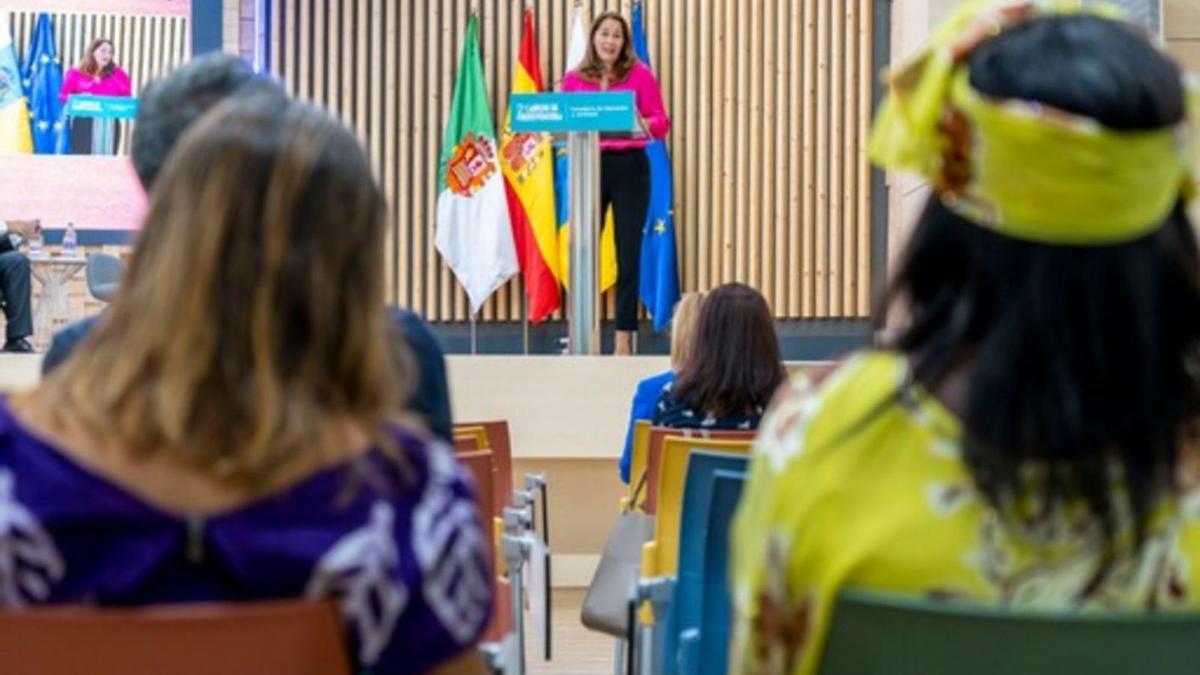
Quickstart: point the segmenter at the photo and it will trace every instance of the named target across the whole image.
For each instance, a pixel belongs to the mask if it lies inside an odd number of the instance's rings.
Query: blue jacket
[[[655,413],[655,406],[664,387],[675,380],[675,371],[667,371],[642,380],[638,385],[632,403],[630,417],[624,447],[620,461],[620,478],[626,484],[630,483],[631,460],[634,428],[638,420],[652,420]]]

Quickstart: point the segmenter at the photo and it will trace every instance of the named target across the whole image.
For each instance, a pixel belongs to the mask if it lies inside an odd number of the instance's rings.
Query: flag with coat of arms
[[[510,222],[503,177],[498,160],[496,133],[489,108],[478,38],[478,14],[472,13],[469,20],[444,136],[438,175],[439,194],[437,199],[435,245],[468,294],[472,314],[477,313],[490,295],[519,271]]]

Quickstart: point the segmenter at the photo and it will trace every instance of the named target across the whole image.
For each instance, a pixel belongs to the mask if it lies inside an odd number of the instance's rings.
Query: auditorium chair
[[[96,299],[108,303],[117,291],[123,270],[123,264],[119,258],[105,253],[94,252],[88,254],[86,260],[86,280],[89,291]]]
[[[500,554],[499,536],[503,529],[502,522],[497,518],[489,515],[488,511],[493,502],[494,480],[494,453],[489,449],[455,453],[456,457],[470,472],[476,484],[476,495],[477,505],[485,523],[484,533],[492,538],[492,545],[489,549],[490,562],[495,574],[493,617],[485,636],[485,641],[499,641],[512,630],[511,596],[507,579],[503,577],[503,558]]]
[[[453,435],[453,444],[456,455],[465,452],[471,452],[488,449],[485,445],[481,443],[480,438],[473,434],[460,434],[456,432]],[[489,512],[492,506],[489,503]]]
[[[836,600],[831,628],[822,650],[819,675],[924,675],[932,673],[969,673],[973,675],[1129,675],[1191,675],[1200,671],[1200,614],[1179,612],[1109,614],[1017,611],[900,596],[848,588]]]
[[[649,420],[636,420],[632,437],[628,492],[628,497],[632,498],[640,478],[646,469],[652,425]]]
[[[717,440],[705,438],[666,436],[663,440],[659,462],[649,468],[648,486],[658,485],[658,499],[654,513],[654,539],[643,546],[640,578],[644,582],[666,583],[671,585],[670,599],[665,603],[666,617],[665,625],[655,625],[654,614],[646,603],[638,612],[638,623],[647,628],[648,640],[655,645],[653,660],[658,666],[654,673],[677,673],[675,623],[672,619],[676,603],[674,597],[677,583],[682,540],[685,534],[683,527],[684,494],[689,477],[690,461],[694,454],[701,453],[733,455],[744,462],[748,457],[753,438]],[[694,537],[696,524],[692,522],[686,532],[687,537]],[[703,509],[697,503],[697,513]]]
[[[680,641],[679,651],[681,672],[697,675],[723,675],[728,661],[728,646],[731,636],[732,604],[729,586],[729,545],[732,523],[746,478],[747,457],[717,455],[711,461],[705,458],[710,453],[693,453],[685,498],[684,527],[689,536],[681,538],[680,567],[673,605],[679,619],[677,631]],[[700,494],[692,497],[693,475]],[[690,516],[689,499],[695,499],[694,516]]]
[[[271,602],[151,606],[142,608],[108,608],[56,607],[0,611],[0,671],[8,675],[122,675],[161,673],[176,675],[264,675],[350,675],[350,663],[337,610],[331,603],[304,601],[275,601]]]
[[[487,436],[486,431],[483,427],[475,425],[453,425],[452,434],[456,450],[468,451],[488,449],[492,449]]]
[[[495,513],[500,515],[505,507],[510,505],[513,488],[513,476],[511,440],[507,420],[487,420],[461,423],[461,427],[467,429],[482,429],[485,447],[491,448],[495,455],[494,459],[497,482],[494,494],[495,501],[494,505]]]
[[[659,499],[660,482],[658,478],[666,441],[675,438],[688,438],[698,440],[728,441],[741,444],[747,453],[758,432],[752,430],[709,430],[664,428],[656,427],[651,429],[646,471],[647,475],[646,496],[641,506],[646,513],[655,513]]]

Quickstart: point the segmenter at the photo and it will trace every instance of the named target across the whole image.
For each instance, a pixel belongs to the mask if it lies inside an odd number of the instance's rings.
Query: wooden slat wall
[[[188,37],[188,20],[184,17],[132,15],[64,13],[50,13],[53,22],[60,59],[65,72],[80,62],[86,49],[94,39],[104,37],[113,41],[115,49],[115,60],[130,76],[135,97],[145,84],[186,61],[189,52]],[[23,63],[34,28],[38,11],[9,12],[18,59]],[[120,154],[127,154],[131,135],[131,122],[121,120]]]
[[[870,297],[870,175],[862,147],[871,114],[872,4],[861,0],[760,0],[752,3],[717,0],[645,0],[649,46],[674,125],[670,140],[675,180],[675,210],[681,279],[684,290],[705,289],[735,279],[761,288],[780,318],[862,317],[868,314]],[[494,119],[504,119],[524,0],[271,0],[271,65],[292,93],[329,109],[355,128],[364,142],[393,209],[389,250],[393,299],[439,322],[468,320],[466,297],[433,247],[437,160],[470,5],[477,4],[481,15],[481,44]],[[561,81],[573,4],[567,0],[528,0],[536,12],[543,73],[551,84]],[[521,321],[524,311],[519,281],[512,282],[489,300],[481,318],[486,321]],[[588,18],[611,8],[629,12],[629,0],[582,0]],[[611,296],[604,311],[611,316]]]

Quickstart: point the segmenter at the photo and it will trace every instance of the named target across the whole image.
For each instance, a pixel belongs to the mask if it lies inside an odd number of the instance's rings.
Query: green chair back
[[[820,675],[1193,675],[1200,673],[1200,614],[1183,613],[1131,614],[1030,613],[980,608],[859,591],[846,591],[839,596],[819,671]]]

